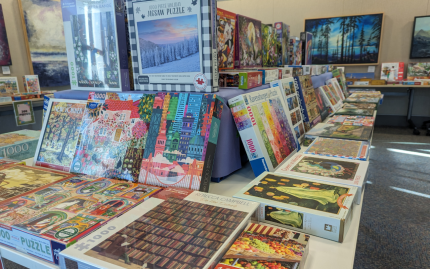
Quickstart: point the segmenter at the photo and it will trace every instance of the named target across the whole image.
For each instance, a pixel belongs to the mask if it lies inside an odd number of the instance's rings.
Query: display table
[[[343,243],[339,243],[315,236],[311,236],[309,254],[305,265],[305,269],[330,269],[337,268],[348,269],[353,268],[358,232],[363,200],[364,191],[363,191],[360,205],[354,204],[352,208],[353,215],[351,224]],[[208,192],[231,197],[236,193],[246,186],[252,178],[254,178],[251,166],[249,163],[244,168],[218,184],[211,184]]]
[[[3,245],[0,245],[0,254],[2,258],[2,259],[6,259],[14,263],[18,264],[27,268],[36,269],[57,269],[60,267],[59,266],[44,261],[27,254],[17,251],[11,248],[7,247]],[[13,268],[22,268],[16,266],[10,265],[10,267],[3,267],[4,269]]]
[[[215,156],[212,174],[212,178],[218,180],[243,167],[240,153],[241,141],[230,110],[226,105],[223,111],[221,119],[221,123],[219,132],[217,148]],[[256,88],[248,90],[244,90],[236,88],[221,88],[217,95],[223,98],[226,104],[228,100],[241,94],[262,90],[271,87],[267,84]],[[54,93],[55,98],[68,99],[86,100],[90,91],[85,91],[67,90]],[[315,88],[324,85],[324,82],[332,77],[332,73],[327,73],[319,76],[313,76],[312,79]],[[154,91],[147,91],[143,92],[129,92],[130,94],[147,93],[157,93]]]

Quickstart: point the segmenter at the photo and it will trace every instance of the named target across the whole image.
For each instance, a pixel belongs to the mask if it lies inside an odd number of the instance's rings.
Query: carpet
[[[430,268],[430,136],[416,136],[412,135],[410,129],[375,127],[370,155],[369,175],[365,191],[358,236],[354,265],[355,269],[391,268]]]

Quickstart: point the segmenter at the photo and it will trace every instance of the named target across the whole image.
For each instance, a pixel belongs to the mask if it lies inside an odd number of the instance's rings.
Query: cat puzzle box
[[[5,236],[0,237],[0,243],[52,263],[58,264],[58,253],[93,231],[132,208],[139,204],[160,190],[158,187],[151,187],[141,184],[111,179],[86,176],[73,176],[26,194],[4,202],[0,203],[0,233]],[[50,175],[45,173],[45,177]]]
[[[91,269],[100,268],[151,268],[186,268],[205,269],[214,267],[234,241],[245,228],[258,206],[258,203],[191,190],[172,188],[168,188],[91,234],[77,244],[70,247],[60,253],[60,265],[62,269],[69,268]]]
[[[257,215],[259,221],[302,232],[342,243],[352,220],[352,208],[355,197],[358,191],[356,187],[312,179],[306,179],[279,173],[270,173],[264,172],[232,197],[260,203]]]
[[[40,131],[28,130],[20,130],[18,131],[10,132],[8,133],[0,134],[0,157],[5,157],[16,160],[22,160],[34,157],[40,135]]]

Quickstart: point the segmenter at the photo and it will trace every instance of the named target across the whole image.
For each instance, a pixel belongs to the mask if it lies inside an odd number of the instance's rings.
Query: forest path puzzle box
[[[42,135],[39,140],[37,149],[35,155],[35,165],[68,172],[70,171],[70,167],[75,153],[78,136],[85,110],[87,101],[82,100],[50,99],[43,126],[42,127]]]
[[[351,222],[353,202],[358,189],[352,186],[330,183],[314,179],[306,179],[278,173],[269,173],[265,172],[258,177],[233,196],[250,201],[259,202],[260,206],[257,213],[258,219],[260,221],[332,240],[342,243]]]
[[[58,264],[58,253],[92,231],[100,227],[110,220],[117,217],[145,200],[160,190],[160,188],[146,186],[142,184],[103,178],[84,176],[76,176],[37,190],[9,201],[0,203],[0,229],[2,233],[7,233],[12,236],[0,238],[0,243],[10,246],[50,262]],[[33,246],[38,243],[37,247]]]
[[[258,207],[258,203],[251,202],[233,198],[176,188],[168,188],[121,216],[85,238],[81,241],[60,253],[60,264],[62,269],[123,268],[131,269],[150,268],[195,268],[206,269],[214,266],[249,222],[250,217]]]
[[[218,81],[217,14],[216,2],[211,0],[158,0],[152,1],[126,0],[132,57],[134,84],[134,90],[145,90],[183,92],[219,92]],[[235,33],[229,31],[230,35]],[[228,34],[224,36],[229,38]]]

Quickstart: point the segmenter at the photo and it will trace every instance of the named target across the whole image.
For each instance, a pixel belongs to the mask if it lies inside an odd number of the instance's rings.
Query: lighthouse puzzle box
[[[73,90],[128,91],[130,87],[125,26],[124,7],[124,0],[103,1],[71,0],[61,0],[62,13],[69,71],[71,88]]]
[[[145,200],[160,190],[160,188],[146,186],[142,184],[111,179],[86,176],[72,176],[72,177],[5,202],[0,203],[0,232],[7,235],[0,238],[1,243],[58,265],[58,253],[63,250],[94,230],[99,228],[112,219],[117,217]]]
[[[126,0],[130,37],[134,83],[134,90],[172,91],[177,92],[218,92],[218,56],[216,27],[217,11],[215,1],[207,0],[158,0],[152,1]]]

